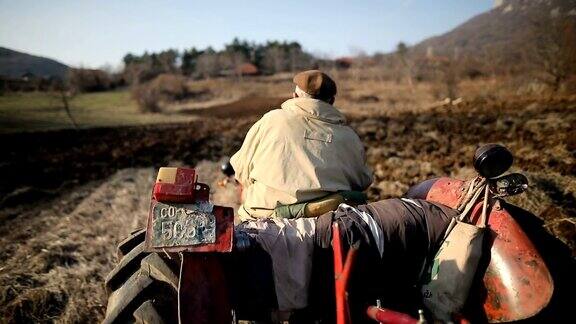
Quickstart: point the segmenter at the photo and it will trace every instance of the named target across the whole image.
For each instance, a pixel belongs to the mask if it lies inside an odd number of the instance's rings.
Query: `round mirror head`
[[[230,177],[234,175],[235,173],[235,171],[229,160],[227,160],[221,164],[221,172],[228,177]]]
[[[494,178],[506,172],[511,166],[513,162],[513,158],[512,154],[505,146],[498,144],[487,144],[478,148],[475,153],[473,163],[476,170],[480,175],[486,178]]]

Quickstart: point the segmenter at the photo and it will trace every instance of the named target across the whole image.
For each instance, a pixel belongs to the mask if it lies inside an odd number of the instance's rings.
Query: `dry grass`
[[[82,323],[99,321],[105,309],[106,294],[102,281],[115,263],[114,244],[132,230],[143,224],[147,210],[147,198],[154,175],[153,169],[127,169],[119,172],[104,182],[90,183],[65,194],[51,204],[28,210],[13,220],[5,221],[2,227],[0,242],[2,246],[0,280],[0,317],[9,322],[21,323],[40,322]]]

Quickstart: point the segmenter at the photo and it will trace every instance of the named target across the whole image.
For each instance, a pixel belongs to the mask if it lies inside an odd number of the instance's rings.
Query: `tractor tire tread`
[[[144,247],[145,243],[142,242],[125,255],[108,275],[105,280],[105,284],[108,292],[112,292],[119,288],[122,284],[124,282],[140,267],[140,261],[150,253],[144,252]]]
[[[105,280],[109,295],[106,313],[103,323],[109,324],[114,323],[135,323],[157,324],[177,322],[177,295],[179,278],[175,260],[170,259],[168,255],[157,253],[148,253],[144,251],[144,242],[142,241],[131,250],[127,252]]]
[[[147,301],[141,304],[134,312],[134,317],[137,323],[148,324],[164,324],[165,322],[162,317],[149,299]]]
[[[119,243],[117,247],[117,256],[119,260],[141,243],[145,241],[145,237],[146,229],[142,228],[134,231],[126,238]]]

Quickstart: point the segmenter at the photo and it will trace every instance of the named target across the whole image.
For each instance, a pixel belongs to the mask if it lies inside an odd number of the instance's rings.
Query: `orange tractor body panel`
[[[551,276],[542,258],[535,247],[520,226],[508,212],[497,201],[491,209],[488,219],[491,236],[489,240],[490,252],[485,254],[488,259],[488,263],[483,276],[483,286],[480,291],[470,293],[480,297],[487,321],[494,323],[516,321],[534,316],[547,305],[553,295],[554,285]],[[455,209],[465,189],[463,181],[447,178],[440,178],[426,181],[421,184],[429,188],[428,192],[425,188],[416,193],[419,197],[413,197],[444,204]],[[478,220],[481,208],[481,202],[473,210],[471,220]]]

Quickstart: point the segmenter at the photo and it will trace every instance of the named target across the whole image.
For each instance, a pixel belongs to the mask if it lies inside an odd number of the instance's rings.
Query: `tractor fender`
[[[483,305],[484,319],[492,323],[516,321],[534,316],[542,310],[549,302],[552,296],[554,288],[553,280],[543,259],[531,241],[520,226],[498,200],[491,207],[488,217],[488,223],[490,234],[485,243],[491,253],[485,253],[483,265],[478,270],[477,276],[483,276],[482,284],[475,288],[480,291],[472,291],[471,296]],[[448,178],[438,178],[425,181],[409,189],[406,196],[412,198],[423,199],[455,208],[460,198],[465,192],[465,181]],[[473,210],[471,216],[472,221],[478,221],[482,203],[478,203]]]

